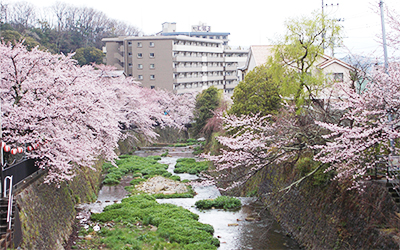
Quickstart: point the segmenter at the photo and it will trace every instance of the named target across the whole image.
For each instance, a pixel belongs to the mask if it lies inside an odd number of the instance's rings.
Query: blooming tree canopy
[[[287,110],[282,109],[281,114],[274,116],[269,115],[261,117],[257,115],[249,115],[238,117],[233,115],[222,117],[225,129],[228,135],[216,137],[218,141],[223,147],[220,155],[203,155],[206,159],[212,161],[216,167],[214,171],[219,172],[217,176],[204,174],[208,179],[207,184],[215,184],[219,182],[224,182],[222,189],[227,190],[242,185],[260,170],[271,165],[280,163],[289,159],[295,155],[298,151],[304,147],[298,137],[301,133],[294,112],[294,106]]]
[[[124,136],[121,132],[121,125],[129,126],[133,125],[139,132],[150,138],[158,136],[153,132],[154,125],[182,127],[182,123],[186,122],[191,111],[192,103],[184,97],[175,96],[169,93],[146,89],[141,87],[130,78],[112,77],[108,74],[110,68],[100,65],[98,70],[91,66],[79,67],[71,56],[55,55],[35,49],[28,51],[21,44],[11,45],[0,44],[0,80],[2,141],[13,146],[40,146],[35,150],[26,153],[28,157],[37,159],[40,167],[48,170],[47,181],[51,182],[71,179],[77,167],[90,167],[100,155],[107,160],[112,160],[116,158],[115,149],[119,140]],[[170,116],[164,116],[164,110],[166,106],[173,111]]]
[[[331,132],[324,137],[329,141],[324,145],[315,147],[321,150],[315,157],[315,159],[322,162],[331,163],[330,169],[334,169],[337,173],[336,178],[341,179],[352,178],[357,182],[366,173],[368,169],[375,167],[378,162],[376,156],[381,155],[398,154],[398,148],[390,146],[389,140],[394,140],[400,137],[400,133],[398,129],[400,118],[399,114],[400,110],[400,63],[390,63],[387,74],[384,69],[380,69],[373,74],[372,81],[367,84],[365,91],[358,95],[355,90],[343,85],[336,87],[341,87],[346,95],[341,101],[336,103],[335,107],[343,111],[340,124],[336,124],[317,122],[317,124]]]

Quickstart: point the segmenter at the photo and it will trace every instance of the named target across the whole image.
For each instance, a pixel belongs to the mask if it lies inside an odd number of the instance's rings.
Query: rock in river
[[[186,185],[180,182],[176,181],[160,176],[156,176],[151,178],[150,178],[145,182],[142,183],[135,186],[135,188],[141,191],[143,191],[147,193],[154,194],[159,193],[166,194],[183,193],[188,192],[188,190]]]

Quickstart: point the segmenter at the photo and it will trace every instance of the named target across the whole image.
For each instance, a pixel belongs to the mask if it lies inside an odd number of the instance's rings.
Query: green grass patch
[[[168,165],[166,164],[161,164],[156,161],[161,160],[161,156],[154,156],[142,157],[131,155],[121,155],[116,162],[117,168],[110,163],[103,164],[103,169],[107,174],[103,180],[103,184],[108,185],[116,185],[120,183],[120,179],[124,176],[131,173],[135,177],[141,177],[147,179],[153,176],[158,175],[169,177],[172,175],[167,171]]]
[[[198,174],[202,171],[204,171],[208,170],[209,166],[210,163],[208,161],[204,161],[196,162],[196,160],[192,158],[178,158],[175,166],[174,173],[181,173]]]
[[[167,146],[171,147],[183,147],[196,145],[200,144],[204,144],[204,142],[200,142],[195,139],[191,139],[193,138],[189,139],[185,140],[187,141],[183,140],[178,142]]]
[[[180,198],[193,198],[195,194],[195,193],[191,186],[187,186],[188,188],[188,192],[184,193],[166,194],[161,194],[163,193],[157,194],[153,194],[151,195],[157,199],[163,199]]]
[[[200,209],[207,209],[216,208],[228,210],[232,209],[233,210],[241,208],[241,201],[238,199],[233,197],[227,196],[220,196],[215,199],[207,199],[196,201],[195,206]]]
[[[98,235],[102,237],[101,242],[107,245],[107,249],[125,249],[124,247],[128,245],[138,247],[133,249],[154,249],[152,248],[145,248],[146,244],[154,246],[157,244],[168,249],[216,249],[219,245],[219,240],[213,236],[214,228],[210,225],[198,222],[198,215],[178,206],[170,204],[158,204],[153,196],[145,194],[141,194],[124,199],[118,204],[114,204],[106,207],[102,213],[98,214],[92,214],[91,219],[99,223],[112,222],[116,223],[122,227],[115,227],[111,230],[106,228],[102,229]],[[157,227],[156,231],[138,236],[134,233],[136,225],[141,224],[145,226],[151,225]],[[170,244],[175,244],[175,248],[168,248],[166,241]],[[126,233],[131,231],[132,234]]]

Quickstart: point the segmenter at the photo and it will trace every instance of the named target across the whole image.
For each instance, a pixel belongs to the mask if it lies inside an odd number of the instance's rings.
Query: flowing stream
[[[169,203],[177,205],[189,210],[199,215],[199,221],[213,226],[215,231],[213,235],[220,240],[221,244],[218,250],[227,250],[252,249],[256,250],[273,249],[300,249],[299,245],[293,239],[288,236],[267,210],[254,198],[242,197],[238,197],[242,203],[242,208],[238,211],[225,211],[221,209],[200,210],[195,208],[194,204],[198,200],[215,198],[221,195],[218,189],[214,186],[209,186],[203,187],[194,187],[194,191],[198,194],[193,198],[157,199],[158,203]],[[124,177],[119,186],[103,186],[98,195],[98,199],[95,203],[87,204],[82,204],[80,208],[96,213],[101,212],[104,207],[113,203],[118,202],[128,194],[123,187],[130,184],[131,177]],[[169,157],[162,157],[160,163],[169,164],[168,171],[172,173],[177,159],[183,157],[194,157],[190,148],[169,148]],[[135,154],[140,156],[161,155],[167,149],[163,148],[137,150]],[[198,176],[189,174],[177,174],[183,179],[195,180]]]

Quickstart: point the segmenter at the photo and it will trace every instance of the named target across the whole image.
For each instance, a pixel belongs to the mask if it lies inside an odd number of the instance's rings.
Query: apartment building
[[[248,52],[244,50],[229,50],[225,49],[227,43],[227,37],[219,37],[222,39],[197,37],[198,34],[191,36],[179,34],[172,35],[174,30],[169,23],[166,29],[163,23],[163,31],[156,36],[106,38],[102,40],[105,42],[106,63],[124,71],[125,75],[134,77],[136,80],[141,82],[144,87],[165,89],[176,93],[199,92],[210,86],[214,86],[220,89],[224,89],[224,93],[232,93],[234,88],[238,83],[238,73],[237,68],[245,64]],[[213,36],[218,37],[214,33]]]
[[[176,29],[176,24],[174,21],[173,23],[169,22],[164,22],[162,25],[162,31],[157,34],[157,35],[162,36],[175,36],[182,35],[192,37],[210,39],[222,40],[225,48],[228,48],[229,37],[230,33],[226,32],[212,32],[211,30],[211,26],[208,26],[204,23],[199,22],[199,25],[192,25],[191,30],[190,32],[177,32]]]

